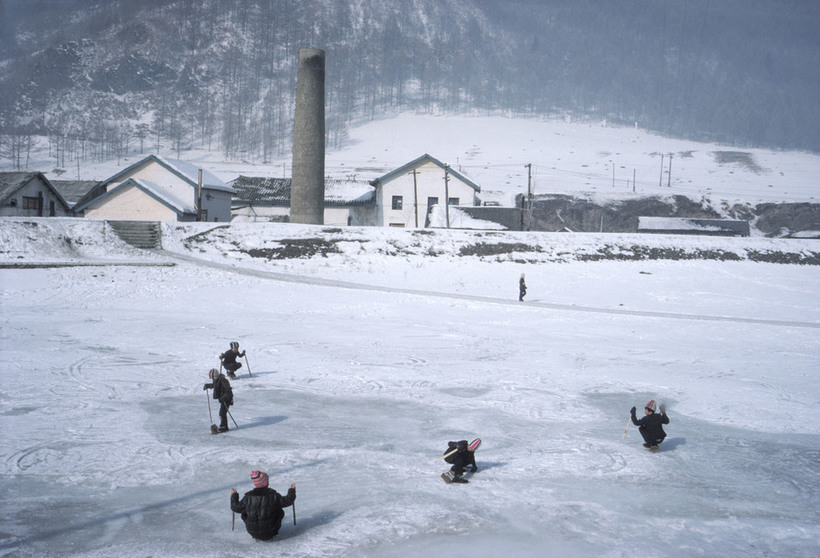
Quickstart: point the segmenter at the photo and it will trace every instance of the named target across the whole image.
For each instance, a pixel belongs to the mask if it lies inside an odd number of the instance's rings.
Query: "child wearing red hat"
[[[645,406],[645,416],[640,419],[636,419],[636,407],[633,406],[630,411],[631,415],[632,423],[639,427],[639,431],[644,440],[643,446],[654,452],[658,449],[658,445],[665,439],[666,434],[661,425],[669,424],[669,419],[665,412],[665,405],[661,404],[660,409],[660,413],[656,413],[656,401],[650,400]]]

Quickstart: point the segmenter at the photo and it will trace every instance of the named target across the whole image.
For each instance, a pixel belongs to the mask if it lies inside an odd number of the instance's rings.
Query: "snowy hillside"
[[[528,164],[532,165],[532,189],[535,194],[570,194],[601,200],[657,196],[684,195],[697,202],[708,199],[715,208],[741,203],[818,202],[820,195],[820,156],[803,152],[743,148],[667,138],[640,129],[607,126],[604,122],[584,123],[491,116],[428,116],[406,113],[395,117],[363,123],[351,128],[349,141],[340,149],[327,149],[326,173],[333,178],[373,180],[428,152],[482,186],[481,200],[511,205],[515,195],[528,192]],[[291,157],[289,150],[273,158],[269,164],[256,164],[246,161],[227,161],[217,152],[195,149],[183,154],[183,159],[202,166],[228,182],[240,176],[290,177]],[[51,178],[105,179],[145,156],[135,153],[121,159],[56,172],[45,148],[36,152],[29,166],[43,171]]]
[[[816,504],[820,457],[820,352],[820,272],[818,266],[707,259],[582,261],[581,255],[639,242],[638,236],[348,229],[285,225],[170,225],[163,230],[165,251],[145,253],[114,241],[99,221],[44,219],[33,225],[6,218],[0,222],[2,264],[84,264],[76,267],[0,268],[0,347],[12,371],[0,391],[3,443],[0,452],[0,556],[271,556],[523,556],[649,556],[812,557],[820,553],[820,517]],[[295,482],[298,497],[276,541],[254,542],[228,508],[230,487],[248,492],[251,469],[266,470],[280,493]],[[214,437],[208,433],[217,409],[202,388],[209,370],[233,339],[248,353],[235,381],[231,431]],[[784,250],[810,254],[813,241],[640,236],[649,247],[738,254]],[[448,467],[437,460],[449,441],[482,437],[477,471],[466,485],[445,485],[438,476]],[[625,432],[631,406],[641,409],[650,398],[665,403],[671,420],[659,452],[648,454],[634,425]],[[521,245],[509,255],[467,253],[480,240]],[[516,300],[521,272],[530,288],[524,302]]]

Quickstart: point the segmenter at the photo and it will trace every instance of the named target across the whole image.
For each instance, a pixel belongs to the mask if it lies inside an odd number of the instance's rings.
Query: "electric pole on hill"
[[[524,165],[528,170],[528,198],[527,221],[526,230],[531,230],[531,221],[533,209],[533,201],[532,182],[531,163],[529,163]]]

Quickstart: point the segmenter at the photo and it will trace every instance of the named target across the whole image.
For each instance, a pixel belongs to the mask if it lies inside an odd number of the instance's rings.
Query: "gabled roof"
[[[162,166],[167,170],[185,181],[195,188],[198,184],[198,172],[201,167],[188,162],[172,159],[167,159],[153,154],[144,158],[103,181],[102,184],[104,185],[117,180],[130,173],[131,171],[149,161],[153,161]],[[207,170],[203,169],[202,175],[203,189],[217,190],[234,193],[234,189]]]
[[[77,208],[76,211],[81,211],[86,209],[92,204],[103,200],[126,188],[135,187],[174,211],[179,215],[190,214],[196,214],[196,209],[193,205],[185,203],[169,193],[160,186],[153,182],[141,179],[129,178],[129,179],[90,201]]]
[[[67,210],[71,207],[64,197],[44,175],[40,172],[0,172],[0,205],[4,205],[20,190],[29,184],[32,180],[39,180],[60,200]]]
[[[74,205],[81,201],[83,197],[92,192],[100,186],[100,181],[64,180],[51,180],[52,184],[64,197],[70,204]]]
[[[477,192],[482,191],[479,186],[455,170],[428,154],[425,154],[420,157],[382,176],[371,181],[370,184],[377,187],[382,184],[390,181],[409,172],[411,170],[420,166],[425,163],[430,162],[438,166],[443,169],[447,168],[448,173],[456,177],[461,181],[473,188]]]
[[[291,178],[276,178],[240,176],[231,183],[236,192],[233,201],[234,206],[250,205],[289,206],[291,193]],[[369,183],[351,180],[325,179],[324,201],[326,206],[366,205],[375,201],[375,192]]]

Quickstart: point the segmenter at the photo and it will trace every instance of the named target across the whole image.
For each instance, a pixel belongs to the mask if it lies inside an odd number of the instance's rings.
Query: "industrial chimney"
[[[299,59],[292,158],[292,174],[290,212],[290,221],[294,223],[309,224],[324,224],[325,110],[324,85],[325,77],[325,54],[323,50],[308,48],[300,49]]]

